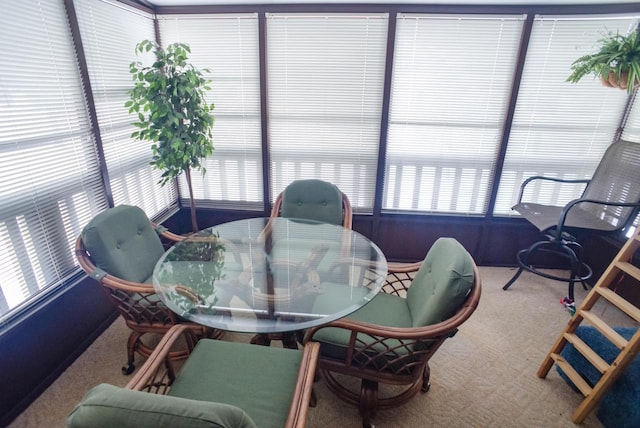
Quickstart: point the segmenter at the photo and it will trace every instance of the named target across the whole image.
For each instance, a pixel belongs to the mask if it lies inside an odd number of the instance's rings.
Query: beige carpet
[[[545,380],[535,377],[538,367],[570,316],[558,303],[566,292],[566,285],[526,273],[506,292],[500,289],[512,274],[511,268],[484,268],[480,269],[483,280],[483,294],[478,309],[454,337],[446,342],[431,361],[432,387],[428,393],[418,395],[404,406],[378,412],[375,427],[411,428],[426,427],[572,427],[571,416],[583,397],[572,391],[553,368]],[[130,378],[121,374],[120,368],[125,360],[125,345],[128,331],[120,318],[24,412],[9,427],[64,427],[66,417],[88,389],[103,382],[124,386]],[[310,410],[307,427],[361,427],[356,408],[340,401],[319,381],[316,385],[318,405]],[[626,317],[621,317],[614,306],[598,305],[596,311],[615,325],[630,325]],[[583,427],[602,427],[594,412],[583,423]],[[226,340],[248,341],[248,335],[228,334]],[[576,297],[580,303],[586,292],[577,284]]]

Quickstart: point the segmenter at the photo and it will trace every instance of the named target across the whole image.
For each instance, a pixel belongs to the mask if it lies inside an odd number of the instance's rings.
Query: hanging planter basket
[[[622,72],[619,77],[614,72],[610,72],[607,77],[603,76],[599,77],[601,81],[604,86],[626,90],[628,86],[629,75],[628,72]],[[634,82],[633,89],[640,87],[640,82],[636,79]]]
[[[627,35],[611,33],[598,41],[598,51],[580,57],[571,64],[572,72],[566,81],[576,83],[589,74],[599,78],[605,86],[619,88],[625,90],[630,94],[640,85],[640,33],[637,28],[631,30]]]

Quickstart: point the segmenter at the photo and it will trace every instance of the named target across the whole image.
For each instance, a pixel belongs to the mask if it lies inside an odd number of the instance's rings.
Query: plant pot
[[[607,77],[603,76],[600,77],[601,81],[605,86],[610,87],[617,88],[625,90],[627,89],[628,76],[628,72],[621,72],[619,80],[615,72],[610,72]],[[640,82],[636,79],[634,83],[634,90],[640,86]]]

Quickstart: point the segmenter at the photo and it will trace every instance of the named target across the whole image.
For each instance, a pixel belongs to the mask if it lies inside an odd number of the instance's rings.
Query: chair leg
[[[310,400],[309,407],[314,408],[317,406],[317,396],[315,392],[315,388],[313,388],[312,387]]]
[[[363,426],[365,428],[372,427],[372,420],[375,416],[377,408],[378,394],[378,382],[366,379],[363,379],[361,385],[361,390],[359,406],[359,412],[362,418]]]
[[[430,368],[428,364],[428,362],[425,366],[423,373],[423,382],[421,388],[421,392],[424,393],[428,392],[431,386],[430,381]]]
[[[519,277],[522,273],[524,269],[521,267],[519,267],[519,269],[517,271],[507,283],[503,286],[503,290],[507,290]]]
[[[130,375],[135,369],[134,358],[135,360],[135,353],[143,333],[132,331],[128,339],[127,346],[127,365],[122,367],[122,373],[125,375]]]
[[[580,281],[584,289],[586,292],[589,288],[586,282],[592,275],[592,270],[587,264],[583,262],[583,247],[577,241],[573,241],[566,244],[573,252],[577,258],[577,268],[575,271],[575,279]],[[587,270],[586,271],[583,276],[583,270]]]
[[[522,273],[526,266],[528,266],[529,256],[538,250],[539,247],[549,243],[546,241],[540,241],[533,244],[527,249],[521,250],[517,253],[516,257],[519,265],[519,269],[503,288],[503,290],[507,290],[519,277]]]

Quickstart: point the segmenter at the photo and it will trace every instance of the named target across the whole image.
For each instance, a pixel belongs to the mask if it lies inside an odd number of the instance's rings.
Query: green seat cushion
[[[348,319],[391,327],[408,328],[412,327],[412,320],[405,299],[394,295],[380,293],[367,304],[348,316]],[[343,359],[345,356],[350,337],[350,330],[335,328],[323,328],[313,335],[313,340],[321,342],[321,354],[332,358]],[[322,313],[331,309],[332,303],[339,299],[340,293],[336,292],[330,292],[318,296],[313,307],[314,313]],[[359,339],[369,344],[372,340],[368,335],[360,334]],[[383,345],[373,346],[376,351],[384,351]],[[390,340],[387,345],[394,346],[399,342]]]
[[[307,180],[298,180],[294,181],[287,186],[283,192],[282,203],[280,213],[281,217],[306,219],[311,220],[338,225],[342,225],[343,221],[343,214],[342,193],[335,185],[321,180],[313,179]]]
[[[243,410],[232,405],[179,398],[139,391],[129,390],[106,384],[100,384],[89,391],[68,417],[66,425],[70,428],[140,428],[144,427],[163,428],[187,427],[194,428],[206,427],[215,428],[256,428],[255,424]]]
[[[82,231],[82,240],[96,266],[109,274],[128,281],[137,282],[142,282],[152,275],[156,263],[164,252],[163,246],[144,211],[138,207],[125,205],[121,205],[106,210],[94,217]]]
[[[301,360],[302,352],[295,350],[205,339],[201,339],[189,357],[169,391],[169,396],[230,404],[241,408],[262,428],[282,428],[285,424],[292,401]]]
[[[420,269],[416,274],[407,293],[406,299],[411,315],[413,327],[417,327],[435,324],[445,320],[454,314],[464,302],[471,288],[474,279],[473,260],[461,244],[453,238],[439,238],[429,251]]]

